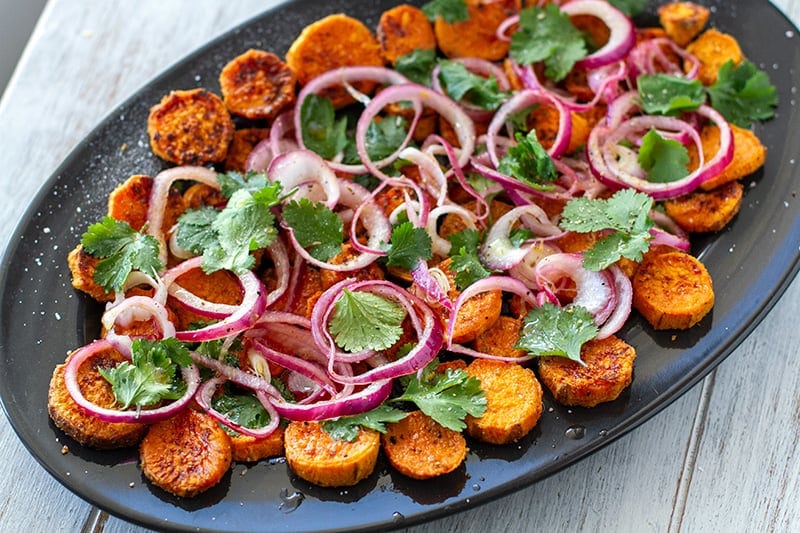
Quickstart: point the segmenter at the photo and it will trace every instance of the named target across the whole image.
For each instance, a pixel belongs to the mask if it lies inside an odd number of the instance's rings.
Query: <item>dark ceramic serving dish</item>
[[[768,72],[782,99],[776,118],[755,128],[768,149],[767,165],[749,180],[742,212],[725,232],[694,244],[715,280],[717,302],[712,314],[693,329],[673,337],[673,332],[654,332],[634,314],[620,334],[639,351],[633,385],[617,401],[591,409],[564,409],[545,397],[545,413],[536,429],[516,446],[497,447],[471,442],[467,463],[449,476],[423,483],[407,479],[380,463],[375,473],[355,487],[345,490],[322,489],[295,478],[282,461],[235,466],[221,484],[194,500],[177,499],[145,483],[136,462],[136,449],[100,453],[81,447],[51,425],[46,408],[47,387],[52,369],[68,351],[85,343],[96,333],[100,307],[72,289],[64,258],[90,222],[98,221],[105,209],[108,191],[132,173],[156,174],[163,166],[147,147],[145,120],[150,106],[171,89],[201,86],[217,91],[217,73],[230,58],[253,46],[283,54],[305,24],[334,12],[352,13],[373,28],[382,10],[397,3],[393,0],[339,0],[328,2],[302,0],[284,4],[213,41],[158,77],[107,117],[66,160],[38,194],[10,240],[0,271],[0,392],[8,419],[32,454],[60,482],[86,500],[124,519],[157,529],[235,531],[316,531],[385,529],[415,523],[463,510],[529,485],[586,456],[653,416],[692,386],[733,351],[773,306],[797,272],[800,249],[800,203],[796,197],[796,147],[800,146],[800,121],[791,90],[800,84],[800,48],[795,27],[767,1],[711,1],[713,25],[738,37],[750,59]],[[568,438],[568,428],[576,428],[583,438]],[[641,19],[642,23],[654,23],[652,14]],[[70,453],[62,455],[61,444],[69,445]],[[33,353],[42,359],[31,365]],[[764,39],[765,28],[773,38]]]

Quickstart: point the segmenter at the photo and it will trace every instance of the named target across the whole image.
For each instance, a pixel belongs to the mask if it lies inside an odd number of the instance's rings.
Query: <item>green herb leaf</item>
[[[448,236],[451,246],[450,256],[451,260],[450,269],[454,272],[456,285],[458,289],[462,290],[477,281],[491,275],[491,271],[487,269],[480,261],[479,250],[482,235],[477,230],[466,229]]]
[[[256,396],[252,394],[241,394],[223,393],[212,398],[212,407],[232,421],[246,428],[255,429],[265,427],[270,421],[270,416]]]
[[[432,258],[432,242],[430,237],[424,228],[414,227],[411,222],[405,222],[395,226],[392,231],[390,247],[387,252],[386,264],[389,266],[395,266],[409,270],[414,269],[420,259],[425,260]]]
[[[100,259],[95,268],[94,280],[108,291],[121,289],[131,271],[138,270],[154,278],[164,267],[159,258],[159,243],[154,237],[135,230],[126,222],[118,221],[106,215],[101,222],[90,225],[82,237],[81,244],[88,254]]]
[[[680,180],[689,174],[688,165],[690,160],[688,150],[676,140],[663,138],[655,129],[651,129],[643,138],[638,154],[638,161],[643,170],[647,173],[647,179],[651,182],[664,183]]]
[[[507,153],[499,160],[498,171],[504,174],[509,175],[531,186],[541,190],[546,190],[553,187],[547,184],[558,179],[558,173],[551,157],[538,141],[535,130],[531,130],[525,137],[520,133],[516,134],[517,144],[509,148]]]
[[[628,16],[634,16],[644,11],[648,3],[648,0],[609,0],[609,3],[616,7]]]
[[[561,81],[570,71],[576,62],[587,56],[587,48],[582,34],[570,21],[569,16],[553,4],[549,4],[544,8],[533,6],[520,11],[520,29],[512,35],[510,47],[510,56],[520,64],[527,65],[541,61],[545,63],[545,75],[553,81]]]
[[[706,101],[706,90],[700,81],[660,73],[658,74],[645,74],[637,77],[637,86],[640,100],[644,111],[649,114],[674,115],[686,111],[695,110]]]
[[[441,17],[446,23],[454,23],[469,20],[469,11],[465,0],[432,0],[421,7],[426,16],[431,22],[435,21],[437,17]]]
[[[719,68],[717,82],[708,89],[712,105],[717,110],[729,121],[743,128],[748,128],[753,122],[767,120],[774,116],[774,109],[778,103],[778,98],[775,86],[771,84],[768,76],[765,72],[760,70],[751,62],[745,60],[736,67],[730,59]]]
[[[648,249],[651,236],[649,231],[653,224],[649,214],[654,202],[650,196],[630,189],[622,189],[607,199],[574,198],[565,205],[559,225],[565,230],[585,233],[597,231],[612,230],[611,234],[602,238],[588,251],[584,253],[583,266],[589,270],[598,271],[606,268],[622,257],[637,261],[641,260],[643,254]]]
[[[217,246],[218,242],[218,238],[212,226],[213,222],[221,211],[213,207],[208,206],[204,206],[197,209],[186,211],[179,219],[179,229],[176,238],[178,245],[182,248],[196,254],[201,255],[205,249]]]
[[[379,120],[373,120],[368,126],[365,139],[367,152],[370,157],[373,161],[381,160],[389,156],[397,150],[404,142],[407,135],[408,123],[401,115],[392,115]]]
[[[294,232],[295,237],[303,248],[306,248],[313,257],[321,261],[327,261],[341,252],[343,239],[343,223],[340,217],[324,204],[312,202],[304,197],[297,201],[292,201],[284,206],[282,214],[283,220]]]
[[[593,315],[583,307],[570,305],[563,308],[550,303],[546,303],[541,306],[532,309],[525,318],[515,348],[521,349],[534,356],[562,356],[578,362],[584,364],[580,357],[580,351],[583,344],[597,336],[598,329],[594,322]]]
[[[323,421],[322,426],[323,430],[329,433],[332,438],[350,442],[356,440],[360,426],[361,427],[372,429],[381,433],[386,433],[386,424],[398,422],[407,416],[405,411],[383,404],[369,411],[355,415],[336,418]]]
[[[303,101],[300,112],[301,116],[302,137],[305,146],[325,159],[331,159],[344,150],[347,143],[346,131],[347,127],[347,118],[336,119],[335,111],[331,101],[327,98],[312,94]]]
[[[265,172],[261,172],[249,171],[244,174],[232,171],[231,172],[218,174],[217,179],[221,187],[221,193],[227,198],[231,198],[234,192],[240,189],[244,189],[253,192],[255,192],[268,187],[271,183]]]
[[[135,404],[139,408],[155,404],[165,399],[177,399],[181,397],[185,384],[176,380],[177,368],[191,365],[192,361],[187,348],[173,337],[157,341],[151,341],[144,339],[135,339],[132,344],[132,357],[130,362],[126,361],[111,369],[98,368],[101,375],[110,383],[117,402],[124,410]]]
[[[465,65],[457,61],[443,60],[439,62],[440,67],[438,76],[441,83],[450,97],[456,101],[465,101],[485,110],[496,110],[508,97],[507,93],[500,90],[497,81],[494,77],[487,78],[470,72]]]
[[[478,379],[470,376],[464,370],[448,368],[445,372],[435,372],[439,362],[436,359],[424,368],[420,378],[415,375],[409,379],[404,393],[400,396],[391,400],[399,402],[404,401],[412,402],[424,413],[441,425],[455,431],[462,431],[466,426],[464,419],[468,414],[478,418],[486,412],[486,401],[485,394]]]
[[[399,57],[395,63],[394,68],[399,72],[410,80],[421,85],[430,86],[432,81],[432,73],[436,63],[436,51],[429,49],[417,49],[409,53]]]
[[[330,321],[329,329],[339,347],[347,351],[355,353],[368,349],[377,350],[385,350],[395,344],[400,338],[403,332],[401,325],[406,314],[402,306],[395,302],[374,294],[366,292],[353,292],[343,289],[343,295],[335,302],[335,308]]]

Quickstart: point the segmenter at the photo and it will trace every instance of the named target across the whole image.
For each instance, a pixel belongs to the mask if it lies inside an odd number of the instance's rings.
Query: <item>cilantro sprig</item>
[[[486,401],[485,394],[478,379],[470,376],[462,369],[447,368],[444,372],[437,372],[438,358],[434,360],[426,366],[419,375],[415,374],[409,377],[403,394],[388,401],[395,402],[410,402],[414,404],[424,413],[441,425],[455,431],[462,431],[466,426],[464,420],[467,415],[480,417],[486,412]]]
[[[543,61],[545,66],[545,75],[553,81],[560,81],[565,78],[577,61],[585,57],[589,53],[581,32],[570,21],[569,16],[552,3],[543,8],[532,6],[520,11],[519,30],[512,35],[509,55],[518,63],[525,65]]]
[[[153,405],[165,399],[180,399],[186,384],[176,378],[178,368],[189,366],[192,362],[188,349],[179,341],[174,338],[167,338],[159,341],[152,341],[144,339],[135,339],[132,344],[132,351],[131,361],[125,361],[110,369],[98,368],[99,373],[110,383],[116,400],[122,410],[133,406],[140,408]]]
[[[405,311],[400,304],[372,293],[359,291],[355,292],[350,291],[345,288],[340,298],[336,301],[329,325],[329,330],[334,337],[336,344],[344,350],[355,353],[369,349],[376,350],[384,350],[394,345],[400,338],[403,332],[401,325],[406,315]]]
[[[706,101],[706,91],[700,80],[692,80],[668,74],[659,73],[639,75],[636,80],[639,97],[643,109],[646,113],[655,114],[673,115],[685,111],[695,110]]]
[[[642,139],[642,144],[638,153],[638,162],[642,169],[646,172],[647,180],[651,182],[664,183],[676,181],[685,177],[689,174],[688,166],[690,159],[687,148],[674,139],[665,138],[653,128]]]
[[[436,55],[436,51],[431,49],[415,49],[415,50],[399,57],[395,63],[394,68],[410,80],[421,85],[430,86],[432,81],[432,74],[437,62]]]
[[[515,348],[521,349],[534,356],[557,356],[566,357],[583,365],[580,355],[582,345],[597,336],[598,330],[591,313],[581,306],[569,305],[561,307],[550,303],[546,303],[531,310],[524,320]]]
[[[498,171],[504,174],[509,175],[535,188],[542,190],[547,190],[553,187],[549,184],[558,178],[558,173],[553,160],[538,140],[535,130],[530,130],[526,136],[516,132],[517,144],[509,148],[507,152],[500,160],[498,166]]]
[[[342,247],[344,226],[341,218],[323,203],[313,202],[304,197],[297,201],[290,201],[283,207],[282,216],[284,222],[293,232],[299,244],[308,250],[311,256],[321,261],[327,261],[341,252]]]
[[[495,110],[508,98],[508,94],[499,88],[497,81],[494,77],[484,77],[470,72],[465,65],[457,61],[447,60],[440,60],[438,77],[447,93],[454,100],[467,102],[482,109],[489,110]]]
[[[419,260],[429,260],[432,256],[432,242],[430,237],[424,228],[414,227],[411,222],[404,222],[395,226],[392,231],[390,245],[387,251],[386,262],[387,266],[396,266],[404,269],[411,270],[416,266]]]
[[[386,433],[386,423],[391,423],[398,422],[407,416],[406,412],[382,403],[381,405],[369,411],[355,415],[345,416],[327,420],[322,423],[322,428],[334,439],[352,442],[357,438],[359,428],[362,427],[372,429],[381,433]]]
[[[207,207],[187,211],[179,218],[177,239],[178,245],[194,253],[203,255],[202,269],[208,273],[225,268],[240,273],[251,268],[256,262],[250,252],[269,246],[276,238],[275,218],[271,209],[281,201],[282,186],[277,182],[270,182],[256,173],[239,183],[240,175],[236,177],[228,176],[221,179],[224,186],[222,193],[231,194],[224,209],[220,210]]]
[[[716,109],[729,121],[741,127],[749,127],[753,122],[767,120],[774,116],[774,109],[778,103],[777,89],[771,83],[767,74],[759,69],[751,62],[745,60],[736,67],[730,59],[719,68],[717,82],[708,88],[711,104]]]
[[[90,225],[82,237],[81,244],[88,254],[100,260],[95,267],[94,280],[108,291],[119,291],[132,270],[137,270],[155,278],[164,266],[159,258],[159,243],[154,237],[135,230],[126,222],[117,220],[106,215],[101,222]]]
[[[654,224],[649,214],[654,202],[650,196],[632,189],[622,189],[607,199],[574,198],[565,205],[559,225],[565,230],[583,233],[611,230],[609,234],[597,241],[592,248],[584,253],[583,266],[590,270],[598,271],[606,268],[622,257],[637,261],[641,260],[643,253],[647,251],[651,237],[649,231]]]
[[[482,238],[478,230],[466,229],[448,236],[451,246],[450,256],[451,260],[450,268],[455,274],[455,280],[457,288],[462,290],[478,280],[488,277],[493,273],[482,264],[479,251]]]

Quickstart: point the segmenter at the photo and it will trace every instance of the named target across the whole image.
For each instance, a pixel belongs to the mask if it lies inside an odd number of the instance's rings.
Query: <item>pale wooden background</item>
[[[800,462],[794,458],[800,432],[800,372],[795,358],[800,336],[795,320],[800,314],[800,283],[798,279],[750,337],[714,373],[650,421],[585,460],[527,489],[464,513],[408,529],[414,533],[446,531],[472,532],[495,531],[800,531]],[[0,106],[0,234],[4,244],[29,200],[69,151],[112,109],[159,72],[205,42],[278,2],[267,0],[169,2],[162,0],[108,2],[101,0],[50,0]],[[49,477],[22,446],[4,416],[0,421],[0,531],[145,531],[93,509]],[[800,0],[774,0],[795,22],[800,21]]]

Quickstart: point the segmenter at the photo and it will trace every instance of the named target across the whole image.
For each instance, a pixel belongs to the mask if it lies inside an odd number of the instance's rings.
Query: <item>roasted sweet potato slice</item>
[[[284,454],[284,428],[280,427],[268,437],[261,439],[244,435],[231,436],[232,460],[239,462],[253,462],[272,457],[280,456]]]
[[[222,100],[216,95],[205,89],[199,88],[191,90],[176,90],[163,97],[161,101],[151,108],[147,122],[151,148],[158,157],[179,165],[203,165],[224,161],[233,135],[234,125],[229,113]]]
[[[635,349],[617,337],[611,336],[601,340],[592,340],[583,345],[580,356],[586,366],[564,357],[543,357],[539,359],[538,372],[542,383],[550,390],[556,401],[564,405],[572,406],[593,407],[599,404],[615,400],[632,381],[633,366],[636,355]]]
[[[380,435],[377,431],[361,428],[356,439],[352,442],[334,439],[321,426],[320,422],[292,422],[286,427],[285,438],[285,452],[288,465],[300,478],[320,486],[331,487],[352,486],[370,475],[374,470],[380,448]]]
[[[676,251],[667,253],[647,254],[637,269],[632,279],[633,291],[633,307],[639,311],[655,329],[688,329],[701,320],[714,306],[714,294],[712,280],[705,266],[696,258],[686,253]]]
[[[392,466],[404,475],[416,479],[428,479],[450,473],[459,467],[465,459],[467,450],[466,442],[462,434],[442,426],[420,411],[414,411],[398,422],[387,424],[387,430],[381,439],[384,452]]]
[[[275,54],[261,50],[251,49],[231,60],[222,68],[219,79],[223,101],[231,113],[251,119],[271,121],[281,112],[294,104],[297,79],[293,71]]]
[[[172,494],[183,497],[193,497],[215,486],[230,469],[232,455],[230,437],[209,414],[188,408],[170,418],[153,424],[140,444],[140,462],[143,473],[147,479],[160,488]]]
[[[263,128],[243,128],[235,131],[224,164],[225,171],[233,171],[244,172],[247,170],[246,165],[247,160],[254,147],[260,142],[269,136],[269,129]]]
[[[683,196],[663,202],[667,214],[684,230],[693,233],[717,232],[726,226],[740,210],[744,189],[741,183],[737,181],[729,182],[709,191],[698,190]]]
[[[709,18],[710,10],[704,6],[699,5],[691,2],[674,2],[663,5],[658,8],[658,14],[660,23],[669,37],[680,46],[684,47],[702,31],[706,24]]]
[[[432,26],[421,9],[407,4],[401,4],[382,13],[377,28],[377,37],[385,58],[390,63],[394,65],[399,58],[416,50],[436,50],[436,38]]]
[[[465,57],[477,57],[493,61],[502,60],[508,53],[509,45],[508,41],[499,39],[497,35],[497,29],[502,22],[517,11],[516,1],[512,0],[504,0],[489,2],[484,2],[480,0],[468,0],[469,19],[463,21],[450,23],[445,21],[442,17],[438,17],[434,24],[434,30],[439,48],[444,55],[450,58]]]
[[[704,85],[713,85],[716,81],[719,67],[731,59],[737,66],[743,59],[743,54],[736,39],[732,36],[710,27],[686,47],[687,52],[695,56],[700,62],[700,67],[697,77]],[[688,72],[692,65],[687,61],[683,68]]]

